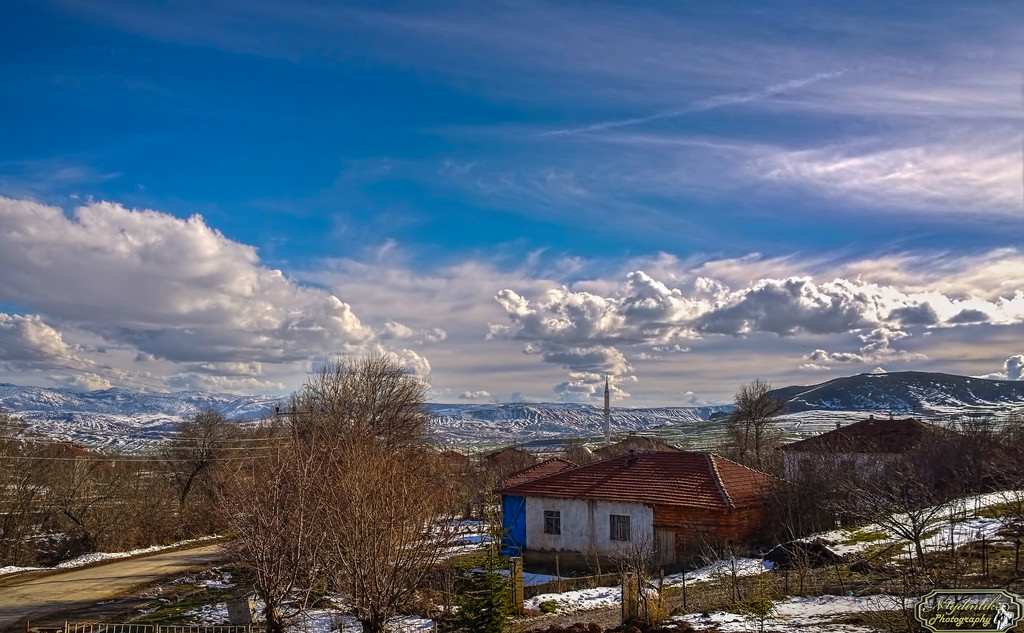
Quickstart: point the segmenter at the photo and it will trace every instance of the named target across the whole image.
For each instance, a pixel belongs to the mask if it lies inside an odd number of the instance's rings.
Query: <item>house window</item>
[[[612,514],[610,517],[610,540],[615,541],[630,541],[630,516],[626,515],[618,515]]]
[[[561,534],[560,523],[560,511],[544,511],[544,534],[550,534],[559,535]]]

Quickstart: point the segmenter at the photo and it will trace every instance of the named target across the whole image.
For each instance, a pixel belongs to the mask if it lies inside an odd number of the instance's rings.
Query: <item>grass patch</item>
[[[215,589],[209,589],[185,583],[175,586],[174,592],[158,599],[156,609],[135,620],[138,624],[187,624],[192,623],[192,618],[185,614],[209,605],[225,603],[231,598],[232,592],[231,588]]]
[[[977,510],[978,517],[1001,519],[1010,516],[1016,516],[1015,503],[1007,502],[999,502],[982,507]]]
[[[859,529],[848,535],[841,543],[841,545],[850,546],[866,543],[871,543],[889,538],[888,534],[882,531],[862,529]]]

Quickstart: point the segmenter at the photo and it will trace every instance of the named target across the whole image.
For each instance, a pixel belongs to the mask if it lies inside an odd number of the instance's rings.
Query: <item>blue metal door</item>
[[[504,495],[502,499],[502,517],[503,539],[502,556],[519,556],[526,545],[526,521],[525,498],[520,496]]]

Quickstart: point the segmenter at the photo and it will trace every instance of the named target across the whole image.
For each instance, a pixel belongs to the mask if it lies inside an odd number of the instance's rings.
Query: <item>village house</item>
[[[885,471],[886,466],[922,445],[927,440],[944,438],[952,432],[913,418],[897,419],[877,418],[872,415],[867,419],[836,429],[820,435],[782,446],[785,479],[796,480],[811,469],[836,473],[849,472],[851,468],[861,476],[881,476]]]
[[[637,452],[681,452],[682,450],[667,443],[660,439],[637,435],[635,431],[630,431],[627,436],[617,442],[596,449],[592,452],[598,459],[604,459],[630,453],[630,451]]]
[[[654,549],[659,565],[671,565],[681,561],[686,549],[704,544],[747,543],[759,540],[764,530],[765,503],[773,478],[711,453],[674,451],[668,452],[636,452],[565,470],[500,489],[502,497],[502,522],[505,535],[503,551],[506,555],[531,555],[535,561],[557,553],[611,557],[629,547],[648,545]]]
[[[523,449],[514,446],[510,446],[487,454],[480,458],[479,465],[487,480],[489,487],[498,486],[508,475],[537,464],[540,460],[534,455]]]
[[[575,468],[576,464],[567,460],[555,457],[541,462],[518,471],[507,477],[501,484],[501,488],[511,487],[517,485],[566,470],[571,468]]]

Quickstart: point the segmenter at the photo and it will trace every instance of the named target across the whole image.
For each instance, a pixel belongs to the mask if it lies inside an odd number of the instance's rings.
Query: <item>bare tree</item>
[[[340,592],[367,632],[383,631],[388,619],[413,603],[415,594],[448,550],[459,527],[454,517],[458,496],[452,470],[435,451],[423,446],[428,418],[423,407],[426,385],[410,374],[394,359],[385,355],[329,362],[314,372],[293,399],[285,448],[272,460],[257,461],[234,482],[224,500],[225,513],[239,534],[238,558],[257,576],[257,589],[265,600],[268,626],[276,633],[288,617],[304,607],[314,589],[323,588]]]
[[[52,531],[63,534],[65,545],[57,557],[62,558],[75,554],[95,551],[117,527],[108,518],[120,511],[117,507],[125,474],[112,459],[88,451],[77,445],[64,443],[49,447],[39,455],[34,467],[34,473],[46,488],[44,507],[48,515],[49,527]]]
[[[890,465],[883,476],[847,485],[843,500],[844,510],[864,521],[876,524],[907,541],[913,546],[919,566],[924,569],[925,555],[922,544],[925,535],[948,514],[949,497],[936,490],[936,486],[916,469],[911,461],[899,461]]]
[[[320,455],[286,440],[265,458],[249,460],[231,477],[221,493],[221,507],[237,538],[232,543],[234,560],[253,573],[254,588],[265,604],[263,614],[269,633],[282,633],[287,622],[306,608],[314,591],[321,587],[322,557],[331,526],[321,524],[326,498],[321,489],[330,475]]]
[[[209,503],[213,501],[220,476],[217,466],[227,460],[232,448],[231,444],[237,437],[234,425],[220,412],[213,410],[204,410],[180,422],[174,436],[161,447],[160,452],[167,477],[177,493],[180,528],[184,529],[190,521],[187,503],[194,490],[201,489],[203,499]],[[208,522],[213,515],[207,507],[201,507],[194,514]]]
[[[383,631],[387,620],[413,604],[416,593],[441,561],[456,537],[457,525],[452,513],[452,501],[456,496],[454,482],[437,476],[441,473],[432,463],[433,453],[412,448],[389,451],[382,444],[347,445],[347,450],[333,453],[336,461],[325,490],[329,499],[323,506],[325,513],[322,523],[328,531],[327,567],[330,571],[332,586],[348,599],[353,613],[368,633]]]
[[[660,583],[656,588],[653,583],[655,569],[656,551],[652,537],[643,536],[617,548],[612,555],[612,560],[622,577],[623,609],[624,616],[642,621],[650,625],[655,625],[667,617],[662,600]]]
[[[27,538],[38,521],[43,489],[41,482],[33,474],[32,454],[36,448],[25,438],[26,424],[0,409],[0,566],[29,563],[32,554]]]
[[[767,470],[769,451],[775,438],[771,432],[771,423],[786,410],[786,402],[771,396],[772,387],[770,383],[757,379],[752,382],[741,386],[734,398],[735,409],[729,416],[726,422],[728,440],[739,462],[747,466],[760,470]]]
[[[427,384],[411,375],[395,358],[385,355],[376,355],[350,359],[335,359],[324,363],[309,376],[301,391],[293,399],[293,423],[297,436],[308,441],[322,433],[329,442],[371,439],[390,450],[403,446],[421,444],[425,439],[429,418],[422,406],[426,399]]]

